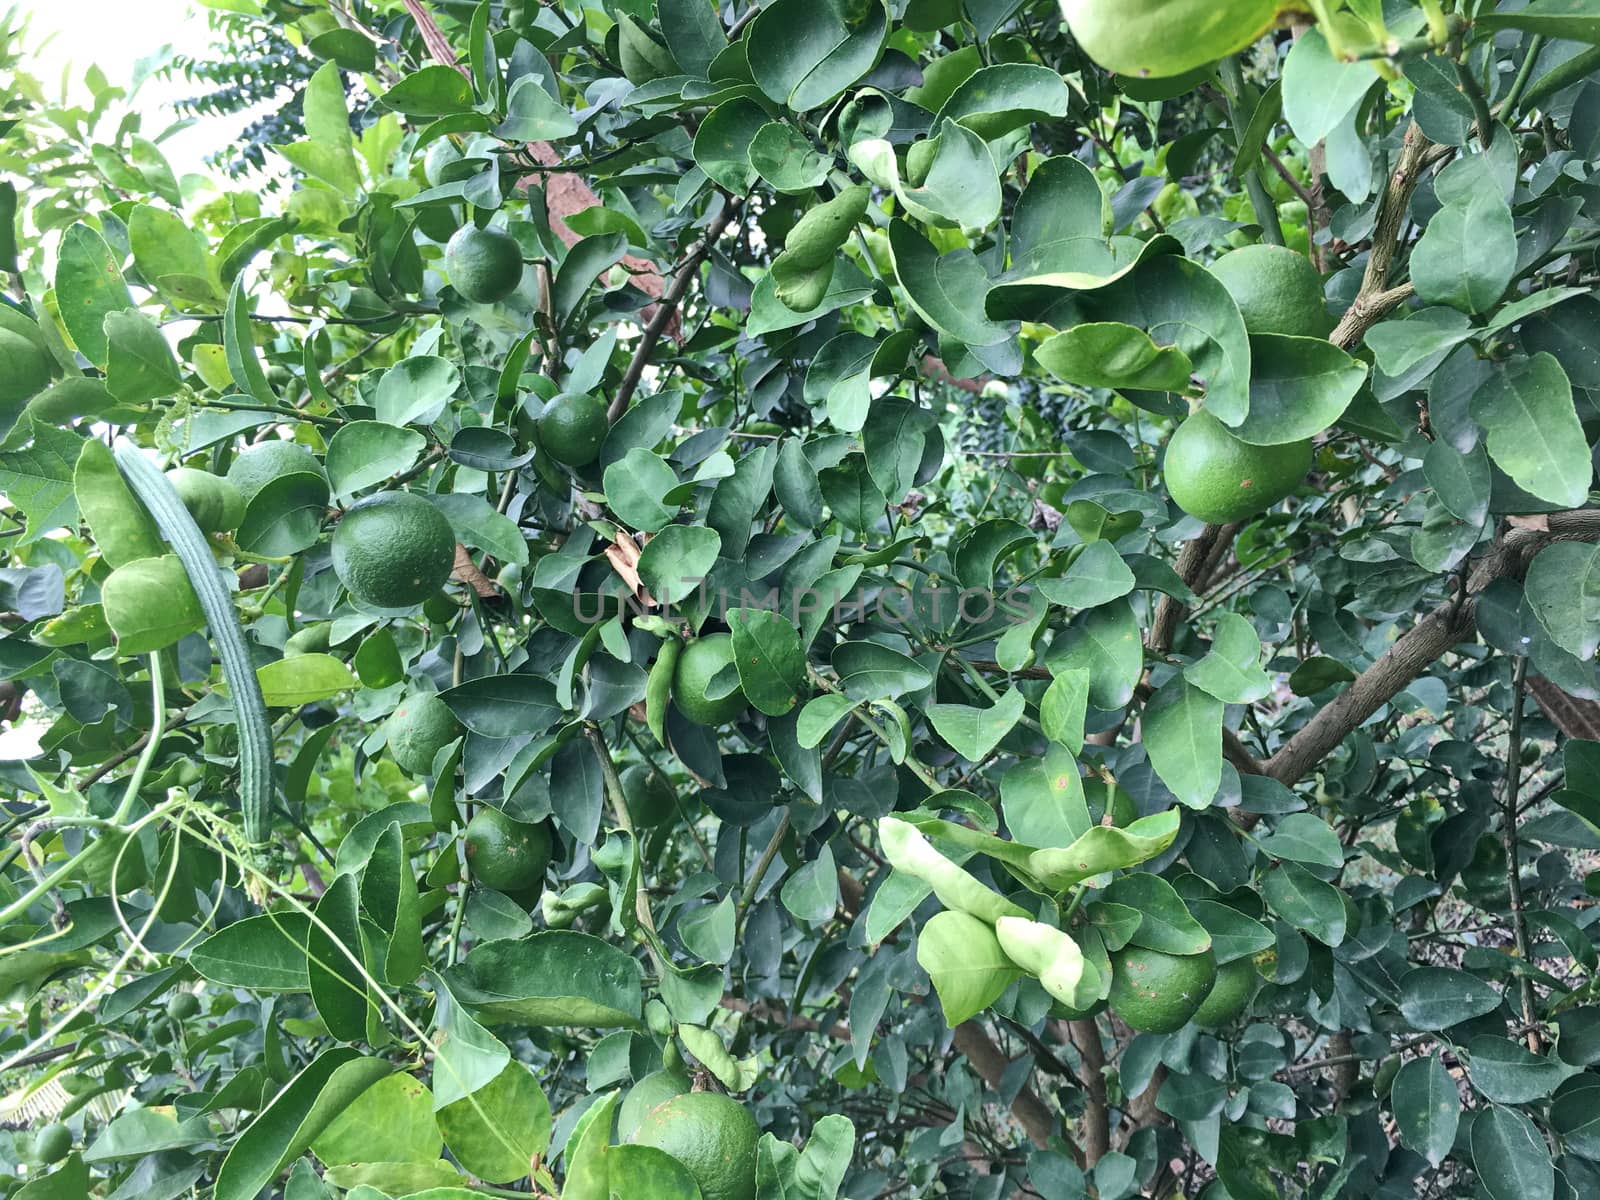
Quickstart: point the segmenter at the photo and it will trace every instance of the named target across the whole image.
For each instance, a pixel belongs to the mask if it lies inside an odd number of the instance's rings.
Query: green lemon
[[[299,473],[310,473],[326,479],[326,474],[321,464],[308,448],[297,443],[281,440],[276,440],[250,447],[235,459],[227,474],[227,479],[239,492],[246,504],[266,485],[279,477]]]
[[[176,555],[169,554],[126,562],[112,571],[101,586],[101,601],[106,620],[117,637],[119,649],[125,654],[148,653],[168,646],[205,625],[205,618],[184,567]]]
[[[1168,443],[1163,469],[1170,496],[1188,514],[1211,524],[1225,524],[1258,515],[1294,491],[1311,467],[1312,447],[1310,440],[1275,446],[1253,446],[1240,440],[1222,423],[1202,409],[1183,421]]]
[[[408,696],[394,711],[384,726],[391,758],[412,775],[425,775],[431,773],[437,752],[462,734],[462,728],[452,711],[436,693],[418,693]]]
[[[704,1200],[754,1200],[756,1193],[756,1147],[761,1133],[752,1114],[742,1105],[725,1095],[712,1092],[693,1092],[670,1099],[652,1109],[642,1120],[632,1139],[635,1144],[651,1146],[670,1155],[687,1168],[698,1184]]]
[[[707,695],[709,686],[718,673],[733,663],[732,635],[719,633],[697,639],[685,645],[675,665],[672,698],[683,715],[697,724],[715,726],[731,720],[744,710],[747,700],[738,686],[729,695],[713,698]]]
[[[33,1155],[37,1162],[46,1165],[54,1164],[65,1158],[72,1148],[73,1138],[70,1129],[64,1124],[56,1122],[45,1126],[33,1137]]]
[[[179,991],[169,998],[166,1007],[167,1015],[172,1019],[181,1021],[192,1018],[199,1014],[201,1005],[198,998],[193,993],[185,991]]]
[[[444,264],[451,283],[462,297],[474,303],[493,304],[510,296],[520,284],[523,273],[522,251],[516,240],[504,231],[496,229],[481,229],[469,224],[457,231],[446,245]]]
[[[636,827],[650,828],[670,819],[676,814],[676,791],[664,775],[643,764],[634,764],[623,770],[620,777],[628,812]]]
[[[1203,1029],[1215,1029],[1228,1025],[1246,1010],[1258,987],[1260,978],[1249,958],[1232,960],[1218,968],[1216,981],[1209,993],[1193,1015],[1194,1022]]]
[[[595,460],[609,430],[605,405],[600,400],[586,394],[570,393],[557,396],[541,413],[537,422],[540,444],[555,461],[573,467],[585,466]]]
[[[244,516],[245,501],[237,486],[228,479],[195,468],[177,467],[165,474],[185,507],[203,532],[225,532],[236,528]]]
[[[1214,955],[1209,950],[1197,955],[1177,956],[1143,947],[1128,946],[1112,955],[1113,979],[1108,999],[1111,1010],[1129,1026],[1139,1032],[1166,1033],[1182,1028],[1196,1012],[1213,986],[1217,973]]]
[[[468,868],[473,878],[484,886],[505,893],[521,892],[539,884],[551,859],[552,847],[550,832],[546,825],[520,822],[491,807],[482,807],[467,825],[464,835],[465,852]]]
[[[1272,26],[1281,9],[1299,7],[1295,0],[1128,0],[1061,0],[1062,12],[1076,41],[1087,55],[1106,70],[1142,78],[1173,76],[1232,54],[1254,42]]]
[[[47,386],[50,380],[50,362],[33,341],[9,329],[0,328],[0,407],[18,405]]]
[[[1326,308],[1321,277],[1308,259],[1285,247],[1258,243],[1228,252],[1209,267],[1211,274],[1222,283],[1237,305],[1251,334],[1276,334],[1323,338],[1331,331],[1334,323]]]
[[[332,560],[336,574],[355,599],[383,609],[416,606],[435,594],[449,577],[454,564],[455,538],[450,524],[438,508],[419,495],[397,491],[375,495],[350,506],[336,528],[332,540]]]
[[[618,1111],[617,1135],[624,1141],[630,1140],[646,1116],[657,1107],[676,1097],[691,1092],[691,1080],[684,1072],[664,1069],[646,1075],[635,1083],[622,1102]]]

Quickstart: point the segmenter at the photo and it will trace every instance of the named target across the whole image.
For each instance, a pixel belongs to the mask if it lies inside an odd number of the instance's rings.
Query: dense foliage
[[[877,1197],[1579,1197],[1600,1195],[1600,1009],[1594,915],[1600,888],[1600,506],[1590,506],[1600,417],[1600,4],[1593,0],[404,0],[219,3],[217,61],[182,65],[224,115],[268,94],[287,102],[261,158],[284,186],[173,175],[151,115],[96,71],[90,107],[62,108],[29,73],[16,18],[0,23],[0,537],[0,697],[8,717],[0,862],[0,1193],[21,1200],[97,1198],[859,1200]]]

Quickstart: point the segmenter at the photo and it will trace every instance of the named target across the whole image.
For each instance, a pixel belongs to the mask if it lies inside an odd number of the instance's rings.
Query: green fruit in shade
[[[515,239],[499,229],[481,229],[469,224],[464,226],[451,237],[445,248],[444,265],[452,285],[463,298],[475,303],[492,304],[509,297],[520,285],[524,267],[521,248]]]
[[[447,519],[438,508],[419,495],[399,491],[379,493],[348,508],[335,530],[332,541],[332,561],[337,576],[357,601],[377,607],[392,608],[416,606],[435,594],[449,578],[455,560],[455,536]]]
[[[166,1007],[167,1015],[174,1020],[185,1020],[195,1017],[200,1011],[200,1001],[193,993],[185,991],[179,991],[169,998]]]
[[[1285,247],[1259,243],[1230,251],[1210,266],[1209,271],[1223,285],[1238,306],[1248,332],[1255,334],[1276,334],[1324,338],[1335,324],[1326,307],[1321,276],[1307,258]]]
[[[1113,977],[1108,1000],[1111,1011],[1137,1032],[1166,1033],[1182,1028],[1195,1014],[1212,988],[1218,973],[1214,956],[1209,950],[1200,954],[1179,956],[1143,947],[1129,946],[1111,955]]]
[[[690,1093],[692,1082],[684,1072],[663,1069],[644,1076],[633,1085],[619,1107],[617,1130],[619,1138],[624,1141],[630,1140],[648,1114],[661,1105],[676,1097]]]
[[[72,1148],[73,1138],[70,1129],[63,1123],[57,1122],[46,1125],[35,1134],[33,1140],[33,1154],[36,1161],[45,1165],[53,1164],[65,1158]]]
[[[1187,513],[1210,524],[1224,524],[1259,515],[1294,491],[1310,470],[1313,446],[1309,440],[1275,446],[1256,446],[1243,442],[1218,420],[1201,409],[1182,422],[1167,445],[1163,469],[1167,487],[1174,502]]]
[[[484,886],[505,893],[519,893],[540,883],[552,856],[551,836],[547,825],[520,822],[491,807],[482,807],[467,825],[464,835],[465,852],[468,869],[474,879]]]
[[[1232,960],[1218,968],[1216,982],[1191,1019],[1203,1029],[1216,1029],[1230,1024],[1246,1010],[1259,985],[1260,978],[1249,958]]]
[[[620,777],[628,812],[635,826],[649,829],[677,815],[676,791],[665,776],[644,764],[635,764],[623,769]]]
[[[685,645],[676,663],[673,680],[672,697],[680,712],[691,721],[706,726],[716,726],[731,720],[744,710],[747,702],[741,688],[737,687],[728,695],[711,698],[707,693],[713,679],[725,668],[734,663],[731,634],[718,633],[696,639]]]
[[[51,377],[50,362],[33,341],[9,329],[0,328],[0,406],[18,405],[47,386]]]
[[[281,439],[253,446],[241,453],[233,462],[227,474],[227,479],[239,492],[246,504],[266,485],[279,477],[300,473],[314,474],[326,480],[326,474],[321,464],[307,447]]]
[[[537,424],[540,444],[550,457],[567,466],[580,467],[593,462],[597,456],[609,430],[605,403],[587,394],[569,393],[555,397],[540,414]]]
[[[438,751],[461,735],[462,727],[446,703],[436,693],[420,692],[407,697],[392,713],[385,725],[386,738],[391,757],[404,769],[414,775],[430,774]]]
[[[756,1195],[756,1148],[761,1133],[753,1117],[745,1107],[729,1097],[715,1092],[693,1092],[670,1099],[647,1112],[631,1141],[664,1151],[687,1168],[698,1184],[703,1200],[753,1200]]]
[[[430,623],[444,624],[454,619],[461,611],[458,605],[444,592],[438,592],[424,601],[422,607],[424,615]]]
[[[222,532],[235,529],[243,518],[245,501],[238,487],[228,479],[195,468],[177,467],[165,474],[185,507],[203,532]]]

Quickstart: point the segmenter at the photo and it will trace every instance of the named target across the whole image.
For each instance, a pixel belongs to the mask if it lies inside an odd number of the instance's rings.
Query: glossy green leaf
[[[1260,334],[1250,337],[1252,366],[1249,387],[1249,413],[1233,431],[1239,439],[1252,444],[1273,445],[1302,441],[1330,427],[1343,416],[1368,374],[1364,366],[1339,348],[1322,339]]]
[[[54,286],[61,319],[74,343],[89,361],[102,368],[107,365],[108,341],[104,329],[105,316],[132,307],[132,300],[115,259],[102,236],[87,225],[80,223],[70,227],[62,238],[55,269]]]
[[[1440,1030],[1484,1015],[1500,1007],[1502,996],[1496,988],[1467,972],[1441,967],[1417,967],[1407,973],[1401,981],[1400,1012],[1413,1027],[1423,1030]]]
[[[1142,737],[1152,768],[1179,800],[1193,809],[1209,807],[1221,783],[1222,755],[1221,747],[1223,703],[1179,677],[1164,685],[1147,704],[1142,720]]]
[[[1539,497],[1564,506],[1583,505],[1595,471],[1573,404],[1572,391],[1565,371],[1552,355],[1543,352],[1530,358],[1518,357],[1499,365],[1471,399],[1471,415],[1487,432],[1487,449],[1494,462],[1521,487]]]
[[[1447,204],[1430,220],[1411,257],[1411,273],[1419,298],[1429,304],[1446,304],[1466,313],[1483,313],[1502,297],[1517,268],[1517,238],[1509,206],[1503,196],[1489,189],[1481,188]]]
[[[639,1023],[642,1005],[640,969],[635,959],[601,939],[573,931],[548,930],[521,940],[500,940],[480,944],[445,975],[453,994],[464,1006],[492,1022],[511,1022],[524,1025],[631,1026]]]
[[[1390,1100],[1402,1144],[1424,1157],[1437,1168],[1453,1147],[1461,1112],[1461,1105],[1456,1082],[1436,1054],[1411,1060],[1401,1066],[1391,1085]]]
[[[917,961],[933,982],[947,1025],[952,1028],[992,1005],[1020,974],[1003,951],[991,926],[967,913],[949,910],[938,913],[921,928],[917,940]]]

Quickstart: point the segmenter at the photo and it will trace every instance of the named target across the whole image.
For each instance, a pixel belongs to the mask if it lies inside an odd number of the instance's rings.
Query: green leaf
[[[1401,1066],[1391,1085],[1390,1100],[1402,1144],[1425,1158],[1437,1168],[1449,1154],[1453,1146],[1461,1112],[1461,1105],[1456,1083],[1437,1054],[1407,1062]]]
[[[263,405],[276,406],[277,398],[259,362],[250,315],[252,305],[241,275],[235,282],[229,294],[223,324],[225,352],[230,374],[236,386]]]
[[[1311,696],[1339,683],[1353,681],[1357,675],[1345,664],[1327,656],[1316,655],[1303,660],[1290,675],[1289,683],[1294,695]]]
[[[1100,606],[1080,615],[1054,645],[1048,665],[1053,672],[1075,669],[1088,670],[1090,677],[1088,702],[1100,710],[1116,710],[1128,703],[1143,672],[1143,648],[1138,625],[1126,600]]]
[[[82,440],[81,449],[72,476],[71,492],[75,496],[78,509],[88,523],[98,551],[103,559],[114,568],[139,559],[159,557],[168,549],[153,520],[126,484],[109,448],[97,439]]]
[[[1505,292],[1517,268],[1517,239],[1510,209],[1504,197],[1492,189],[1480,188],[1445,205],[1433,216],[1412,253],[1411,273],[1418,297],[1428,304],[1445,304],[1467,313],[1484,313],[1494,306]]]
[[[798,630],[776,610],[763,608],[738,608],[728,611],[727,620],[731,633],[734,656],[741,687],[752,706],[770,716],[783,716],[798,704],[805,677],[806,661]]]
[[[549,94],[538,72],[530,72],[517,80],[512,86],[506,100],[506,118],[495,129],[495,136],[503,140],[541,142],[558,140],[570,137],[578,132],[578,125],[571,112]]]
[[[800,131],[786,122],[769,121],[758,130],[748,149],[748,159],[753,168],[777,191],[797,195],[807,195],[827,180],[830,166]]]
[[[257,668],[256,674],[261,686],[264,702],[270,707],[294,707],[319,701],[358,687],[359,683],[342,660],[325,653],[309,653],[278,660]]]
[[[1060,892],[1104,872],[1131,867],[1152,859],[1166,850],[1175,839],[1181,823],[1179,809],[1169,810],[1138,819],[1126,827],[1093,826],[1065,848],[1041,849],[1028,855],[1028,869],[1047,887]],[[1185,944],[1193,944],[1193,930],[1184,922]],[[1198,951],[1175,951],[1182,954]]]
[[[934,681],[931,672],[914,659],[888,647],[866,641],[845,641],[836,646],[831,655],[831,663],[846,694],[854,700],[859,701],[899,697],[928,687]]]
[[[991,926],[967,913],[947,909],[935,915],[920,930],[917,940],[917,962],[928,974],[938,995],[947,1025],[953,1028],[992,1005],[1021,973],[1006,957]]]
[[[784,882],[780,892],[780,898],[785,908],[798,920],[818,924],[829,920],[838,908],[839,898],[837,869],[832,851],[828,846],[824,845],[816,858],[801,865]]]
[[[1481,1035],[1471,1039],[1467,1046],[1469,1078],[1476,1089],[1492,1102],[1503,1104],[1527,1104],[1547,1098],[1568,1078],[1577,1073],[1577,1069],[1547,1057],[1534,1054],[1518,1043],[1507,1038],[1489,1035]]]
[[[1002,696],[986,709],[956,704],[932,704],[927,707],[926,714],[935,731],[964,758],[973,763],[982,763],[1022,716],[1026,700],[1020,691],[1013,690]]]
[[[1046,67],[1031,63],[1003,63],[978,69],[960,83],[939,111],[935,124],[945,120],[954,121],[971,130],[986,141],[993,141],[1030,124],[1059,120],[1068,114],[1072,94],[1059,73]]]
[[[1283,117],[1304,146],[1314,146],[1327,138],[1379,80],[1378,72],[1370,61],[1344,61],[1334,56],[1320,30],[1311,27],[1296,39],[1282,67]]]
[[[143,654],[170,646],[205,624],[205,617],[183,565],[174,553],[132,561],[118,568],[103,582],[101,598],[107,622],[117,638],[118,649],[123,655]]]
[[[1208,808],[1221,785],[1223,704],[1213,696],[1192,685],[1180,676],[1169,681],[1154,695],[1146,707],[1141,723],[1142,737],[1152,768],[1178,799],[1191,808]]]
[[[1176,955],[1201,954],[1211,947],[1211,935],[1193,916],[1172,886],[1159,876],[1146,872],[1135,872],[1120,877],[1102,892],[1105,900],[1138,911],[1141,915],[1140,924],[1129,939],[1132,944]],[[1161,816],[1170,818],[1177,810]]]
[[[0,451],[0,493],[26,517],[27,526],[18,544],[28,544],[55,529],[70,525],[75,519],[77,508],[74,498],[74,470],[85,442],[84,438],[67,430],[55,428],[30,419],[31,442],[19,450]]]
[[[1530,358],[1519,356],[1497,366],[1471,399],[1471,417],[1487,430],[1487,449],[1492,459],[1518,486],[1540,498],[1567,507],[1579,507],[1586,501],[1594,469],[1573,402],[1572,390],[1565,371],[1552,355],[1542,352]]]
[[[775,0],[753,21],[744,38],[751,73],[765,95],[799,113],[828,104],[869,71],[878,60],[888,31],[888,15],[881,0],[862,0],[847,23],[833,4],[818,5],[809,0]]]
[[[295,1158],[299,1156],[339,1113],[343,1111],[369,1087],[395,1069],[383,1060],[365,1057],[347,1046],[326,1050],[293,1078],[238,1137],[219,1168],[214,1187],[215,1200],[252,1200]]]
[[[1338,889],[1320,879],[1293,861],[1286,861],[1262,875],[1261,892],[1269,907],[1295,927],[1308,933],[1331,948],[1342,944],[1346,936],[1348,917],[1343,898]]]
[[[637,568],[641,580],[657,602],[671,605],[683,601],[700,589],[711,572],[722,546],[722,539],[716,531],[702,526],[668,525],[649,540],[640,555]]]
[[[442,1139],[434,1117],[432,1095],[427,1086],[413,1076],[397,1073],[377,1081],[350,1104],[312,1142],[311,1151],[328,1167],[360,1162],[431,1163],[438,1161]]]
[[[358,881],[354,874],[339,874],[316,904],[316,921],[312,922],[307,935],[308,976],[313,1003],[332,1036],[347,1043],[363,1039],[366,1033],[369,1007],[374,1003],[362,973],[365,961],[358,911]]]
[[[1553,1200],[1555,1193],[1555,1173],[1546,1142],[1536,1126],[1523,1113],[1495,1104],[1478,1114],[1473,1121],[1470,1140],[1473,1165],[1480,1185],[1490,1200]]]
[[[380,977],[392,985],[404,985],[413,982],[422,971],[426,962],[422,943],[421,914],[416,881],[405,845],[403,825],[397,819],[388,824],[374,845],[361,874],[361,904],[369,916],[387,935],[387,946]]]
[[[1252,956],[1275,945],[1275,935],[1266,926],[1227,904],[1209,900],[1192,900],[1187,903],[1191,913],[1211,936],[1213,952],[1219,965]]]
[[[68,229],[59,248],[54,278],[56,299],[62,321],[76,346],[90,362],[103,369],[107,365],[108,343],[103,325],[106,315],[133,307],[133,302],[111,250],[99,233],[79,222]]]
[[[416,431],[379,421],[352,421],[340,426],[329,441],[324,463],[334,495],[345,499],[365,488],[385,481],[413,467],[426,447],[428,440]]]
[[[1268,695],[1272,686],[1270,678],[1259,664],[1261,648],[1259,639],[1252,624],[1237,613],[1223,612],[1218,615],[1210,650],[1204,657],[1184,668],[1184,678],[1191,684],[1226,704],[1251,704]]]
[[[1367,331],[1364,342],[1373,352],[1378,368],[1393,379],[1403,376],[1429,358],[1435,356],[1443,357],[1448,351],[1468,338],[1472,332],[1471,320],[1464,314],[1445,306],[1428,307],[1403,320],[1384,321]]]
[[[258,555],[285,556],[300,552],[316,542],[321,533],[329,497],[329,486],[323,475],[304,470],[274,478],[259,490],[247,503],[244,516],[234,538],[242,549]]]
[[[1338,869],[1344,865],[1344,850],[1333,828],[1319,817],[1305,813],[1293,813],[1281,818],[1270,832],[1256,839],[1261,849],[1272,857]]]
[[[678,505],[668,503],[666,497],[680,484],[676,472],[661,457],[649,450],[634,447],[619,460],[606,467],[603,481],[608,505],[620,520],[631,529],[647,532],[656,532],[668,524],[678,512]]]
[[[1592,659],[1600,648],[1600,548],[1579,542],[1558,542],[1542,548],[1529,566],[1524,585],[1524,595],[1539,624],[1558,646],[1582,660]]]
[[[1243,422],[1233,429],[1235,436],[1250,444],[1273,445],[1302,441],[1332,426],[1343,415],[1366,379],[1366,367],[1342,350],[1323,339],[1259,333],[1250,337],[1252,371],[1249,387],[1249,411]]]
[[[818,746],[832,731],[843,717],[857,706],[858,702],[849,696],[832,693],[826,693],[809,700],[799,713],[796,730],[796,740],[801,747],[808,749]]]
[[[1181,392],[1188,388],[1193,364],[1177,346],[1159,346],[1142,330],[1116,322],[1079,324],[1051,336],[1034,353],[1040,365],[1065,381],[1087,387]]]
[[[695,133],[693,144],[693,160],[714,182],[733,194],[741,195],[750,190],[758,176],[750,156],[750,149],[757,135],[770,119],[766,111],[750,99],[739,95],[716,106],[704,117]]]
[[[107,345],[106,384],[108,391],[123,403],[138,404],[176,394],[183,386],[182,376],[172,350],[152,320],[135,310],[106,313],[104,320],[104,333]]]
[[[412,117],[438,117],[467,112],[472,107],[473,95],[471,83],[453,67],[441,65],[429,65],[407,76],[378,98],[390,110]]]
[[[712,0],[658,0],[657,8],[664,37],[673,57],[683,70],[702,78],[708,77],[708,68],[718,54],[727,47],[727,37]]]
[[[525,734],[538,734],[549,728],[562,714],[556,700],[554,687],[546,678],[524,673],[487,676],[467,681],[441,693],[440,697],[468,730],[488,738],[509,738]]]
[[[892,144],[879,138],[856,143],[850,148],[851,157],[869,178],[888,184],[908,214],[927,225],[937,227],[958,227],[970,230],[985,229],[999,218],[1002,198],[997,167],[985,141],[969,128],[947,121],[936,123],[934,136],[915,144],[907,156],[907,178],[902,178]]]
[[[487,1183],[506,1184],[528,1176],[530,1161],[546,1153],[552,1132],[552,1113],[547,1097],[529,1068],[520,1062],[508,1062],[495,1078],[474,1092],[437,1110],[437,1126],[453,1156],[472,1174]]]
[[[1074,754],[1079,753],[1083,747],[1090,678],[1089,671],[1082,669],[1063,669],[1053,672],[1054,678],[1039,701],[1040,723],[1044,735]]]
[[[445,972],[446,982],[459,1002],[490,1021],[529,1025],[614,1027],[639,1025],[643,1002],[640,966],[631,956],[596,937],[571,931],[549,930],[522,940],[500,940],[481,943],[460,963]]]
[[[1402,1015],[1414,1028],[1421,1030],[1442,1030],[1494,1011],[1502,1002],[1501,992],[1476,976],[1464,971],[1439,967],[1415,967],[1401,979],[1399,1008]]]
[[[951,337],[972,347],[991,346],[1014,335],[1015,327],[992,321],[984,314],[984,299],[991,282],[976,256],[966,248],[943,254],[904,221],[895,221],[890,226],[889,241],[897,276],[911,305],[926,322]]]
[[[1520,10],[1505,12],[1485,12],[1476,18],[1474,27],[1486,30],[1514,28],[1550,37],[1600,44],[1600,5],[1593,0],[1533,0]]]
[[[1077,609],[1093,609],[1120,599],[1135,589],[1135,579],[1132,572],[1110,541],[1100,540],[1085,545],[1061,578],[1041,577],[1035,583],[1051,602]]]
[[[1169,254],[1153,254],[1123,277],[1083,297],[1086,314],[1091,320],[1123,322],[1146,330],[1154,342],[1183,345],[1205,394],[1205,409],[1225,424],[1237,425],[1247,417],[1251,405],[1252,349],[1240,312],[1222,283],[1197,263]]]
[[[245,988],[255,991],[307,991],[308,985],[306,946],[309,918],[293,912],[260,914],[229,924],[203,940],[189,952],[189,963],[201,977],[221,986]]]
[[[402,360],[382,373],[372,401],[379,421],[395,426],[403,426],[415,423],[427,424],[437,419],[460,385],[460,373],[454,362],[432,355],[415,355]]]

